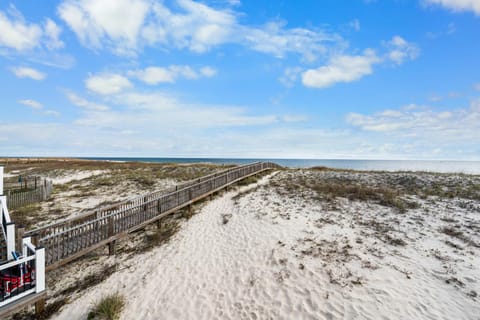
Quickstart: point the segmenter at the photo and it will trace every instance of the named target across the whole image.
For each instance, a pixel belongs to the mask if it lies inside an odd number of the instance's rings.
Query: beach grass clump
[[[92,320],[116,320],[120,318],[120,315],[125,305],[125,297],[117,292],[113,294],[105,296],[95,305],[94,305],[92,309],[89,313],[87,319]]]
[[[448,226],[441,228],[440,231],[441,232],[445,234],[456,238],[460,238],[463,236],[463,232],[460,230],[454,227],[450,226]]]
[[[139,177],[134,179],[135,182],[139,185],[145,188],[147,188],[151,187],[155,184],[155,180],[154,180],[149,177],[142,176],[144,177]]]
[[[108,175],[99,175],[95,177],[94,178],[93,185],[97,186],[98,187],[103,187],[103,186],[107,187],[111,187],[116,185],[118,181],[117,180],[112,174],[112,176]]]
[[[416,208],[417,206],[416,202],[407,201],[401,198],[401,194],[397,191],[393,189],[385,187],[374,187],[365,185],[358,183],[353,183],[348,181],[336,182],[320,180],[322,181],[307,182],[307,186],[316,191],[319,196],[325,200],[330,201],[338,197],[346,198],[352,201],[370,201],[375,202],[383,206],[391,207],[396,209],[403,214],[407,209]]]
[[[464,231],[463,231],[457,226],[446,226],[439,229],[440,232],[445,234],[451,237],[458,239],[462,241],[466,244],[475,247],[480,248],[480,243],[475,242],[475,241],[466,235]]]

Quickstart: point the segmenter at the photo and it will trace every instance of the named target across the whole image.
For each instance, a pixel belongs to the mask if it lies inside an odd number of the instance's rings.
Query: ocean
[[[320,166],[342,169],[365,170],[390,171],[425,171],[430,172],[453,173],[480,174],[480,161],[459,161],[437,160],[355,160],[333,159],[253,159],[217,158],[138,158],[130,157],[126,158],[120,157],[84,157],[80,159],[94,160],[123,161],[153,162],[160,163],[204,163],[227,164],[246,164],[259,161],[268,161],[276,163],[282,166],[293,168],[306,168]]]

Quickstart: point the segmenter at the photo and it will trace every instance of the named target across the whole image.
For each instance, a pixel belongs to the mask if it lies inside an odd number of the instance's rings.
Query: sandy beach
[[[364,172],[318,168],[272,172],[247,185],[238,186],[196,206],[194,215],[190,219],[183,218],[182,213],[163,221],[162,230],[153,225],[119,242],[116,256],[108,256],[106,249],[99,250],[48,274],[49,305],[52,319],[86,319],[92,306],[104,296],[119,292],[126,300],[120,319],[478,319],[480,284],[480,176],[456,174]],[[105,176],[109,169],[90,168],[73,172],[57,171],[56,186],[63,191],[54,194],[55,206],[75,208],[75,203],[64,202],[68,197],[61,193],[75,192],[76,186],[87,185],[94,189],[94,177]],[[97,202],[89,202],[92,206],[109,198],[108,188],[92,191]],[[168,178],[155,180],[154,187],[169,186],[179,181]],[[15,319],[26,318],[29,314],[18,314]]]

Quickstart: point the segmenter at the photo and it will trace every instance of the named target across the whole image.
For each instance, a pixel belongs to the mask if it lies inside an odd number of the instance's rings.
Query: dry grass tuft
[[[17,226],[22,226],[26,228],[27,230],[31,228],[32,224],[36,221],[32,221],[36,218],[41,210],[41,206],[37,203],[33,204],[27,205],[10,211],[11,218],[15,222]]]
[[[115,293],[110,295],[103,297],[93,308],[88,315],[88,319],[116,320],[120,318],[120,315],[124,307],[125,303],[125,299],[120,293]]]

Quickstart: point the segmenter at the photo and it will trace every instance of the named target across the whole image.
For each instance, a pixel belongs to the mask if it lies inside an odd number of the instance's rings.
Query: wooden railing
[[[122,203],[97,210],[86,214],[27,232],[27,236],[34,237],[39,245],[45,247],[47,269],[52,269],[99,247],[112,242],[135,230],[142,228],[146,225],[191,204],[196,201],[247,177],[269,169],[278,168],[276,164],[268,162],[260,162],[230,169],[203,177],[168,190],[150,193]]]
[[[52,181],[44,179],[42,181],[38,181],[34,184],[32,189],[13,189],[5,190],[5,194],[8,200],[9,206],[10,209],[14,209],[30,204],[37,202],[44,201],[49,197],[52,191]]]

